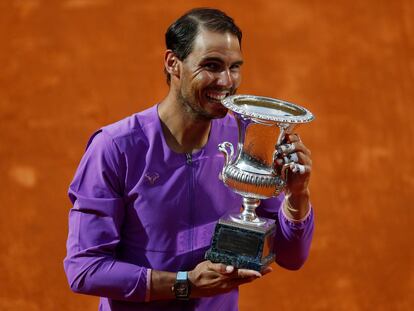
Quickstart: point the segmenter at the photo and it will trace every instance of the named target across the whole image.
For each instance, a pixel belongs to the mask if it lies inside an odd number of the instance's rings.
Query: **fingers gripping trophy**
[[[219,220],[216,226],[210,249],[206,253],[205,257],[213,262],[220,262],[240,268],[245,268],[260,271],[272,263],[276,257],[272,246],[275,232],[275,220],[258,217],[255,211],[260,204],[260,200],[277,196],[286,186],[290,171],[303,174],[306,167],[298,163],[298,157],[296,153],[292,153],[288,156],[282,156],[281,148],[285,147],[284,142],[286,135],[292,133],[293,129],[299,124],[310,122],[315,118],[306,108],[291,103],[272,98],[248,95],[234,95],[224,99],[222,104],[233,113],[238,125],[238,142],[237,149],[229,142],[224,142],[219,145],[219,149],[224,155],[225,161],[221,174],[221,178],[224,184],[243,197],[243,210],[240,214],[230,215]],[[282,150],[285,155],[290,150]]]

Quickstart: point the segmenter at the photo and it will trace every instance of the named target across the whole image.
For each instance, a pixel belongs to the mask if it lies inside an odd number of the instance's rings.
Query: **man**
[[[165,70],[170,88],[167,97],[158,105],[101,129],[92,136],[69,190],[69,195],[73,205],[70,214],[67,254],[64,265],[72,291],[100,296],[100,310],[237,310],[238,298],[238,286],[252,281],[271,271],[269,267],[260,273],[203,260],[204,254],[210,244],[215,224],[221,216],[239,211],[242,200],[218,179],[224,161],[216,146],[223,141],[237,142],[237,125],[221,104],[222,99],[235,93],[241,81],[241,68],[243,61],[241,51],[241,32],[230,17],[215,9],[196,9],[187,13],[170,26],[166,34]],[[310,152],[296,135],[289,135],[280,151],[285,154],[296,153],[301,168],[300,172],[290,172],[289,184],[285,194],[273,199],[264,200],[257,211],[259,215],[276,219],[277,231],[275,245],[277,263],[289,269],[300,269],[308,254],[313,231],[313,215],[309,202],[308,184],[311,170]],[[184,285],[185,292],[177,291],[178,284]]]

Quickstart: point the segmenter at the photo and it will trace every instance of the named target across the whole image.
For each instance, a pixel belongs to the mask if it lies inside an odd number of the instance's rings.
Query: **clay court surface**
[[[241,93],[270,96],[304,105],[316,115],[316,121],[299,129],[302,138],[312,151],[314,163],[311,192],[316,215],[316,229],[310,257],[301,271],[291,272],[275,266],[273,273],[250,285],[241,288],[240,310],[274,310],[405,311],[414,310],[413,218],[414,186],[413,152],[414,148],[414,4],[411,0],[289,1],[159,1],[72,0],[52,1],[28,0],[1,0],[0,5],[0,196],[1,202],[0,233],[0,311],[60,311],[97,310],[98,298],[72,294],[68,288],[62,265],[67,231],[67,216],[70,206],[66,192],[89,136],[96,129],[161,101],[167,90],[163,74],[164,31],[175,18],[192,7],[208,5],[221,8],[233,16],[244,32],[243,53],[245,61]]]

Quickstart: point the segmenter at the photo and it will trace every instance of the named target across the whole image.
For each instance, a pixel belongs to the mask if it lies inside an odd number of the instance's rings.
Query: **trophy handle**
[[[292,133],[294,128],[298,125],[297,124],[283,123],[279,123],[278,126],[280,130],[280,133],[276,143],[275,150],[273,154],[273,161],[275,162],[277,158],[277,154],[276,149],[279,145],[283,143],[284,140],[286,135]],[[290,166],[290,164],[289,163],[285,163],[282,167],[280,173],[282,181],[286,184],[287,182],[288,174],[288,170]],[[276,174],[275,165],[273,168],[273,173]]]
[[[224,142],[218,145],[219,152],[220,150],[223,154],[225,158],[225,164],[223,168],[224,170],[224,167],[230,165],[233,159],[234,152],[234,148],[232,143],[228,142]]]
[[[284,164],[281,170],[281,179],[284,181],[285,185],[287,184],[288,172],[289,167],[290,169],[290,164],[288,163],[289,164]]]
[[[280,132],[276,145],[278,146],[283,143],[284,137],[285,139],[286,134],[290,134],[294,131],[292,130],[297,127],[297,124],[281,123],[279,123],[278,126],[280,130]]]

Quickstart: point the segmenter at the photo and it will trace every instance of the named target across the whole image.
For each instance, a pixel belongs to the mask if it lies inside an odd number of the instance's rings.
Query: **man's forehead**
[[[192,52],[204,52],[223,51],[227,50],[229,51],[240,52],[240,45],[237,36],[229,32],[217,32],[201,29],[195,38],[193,43]]]

